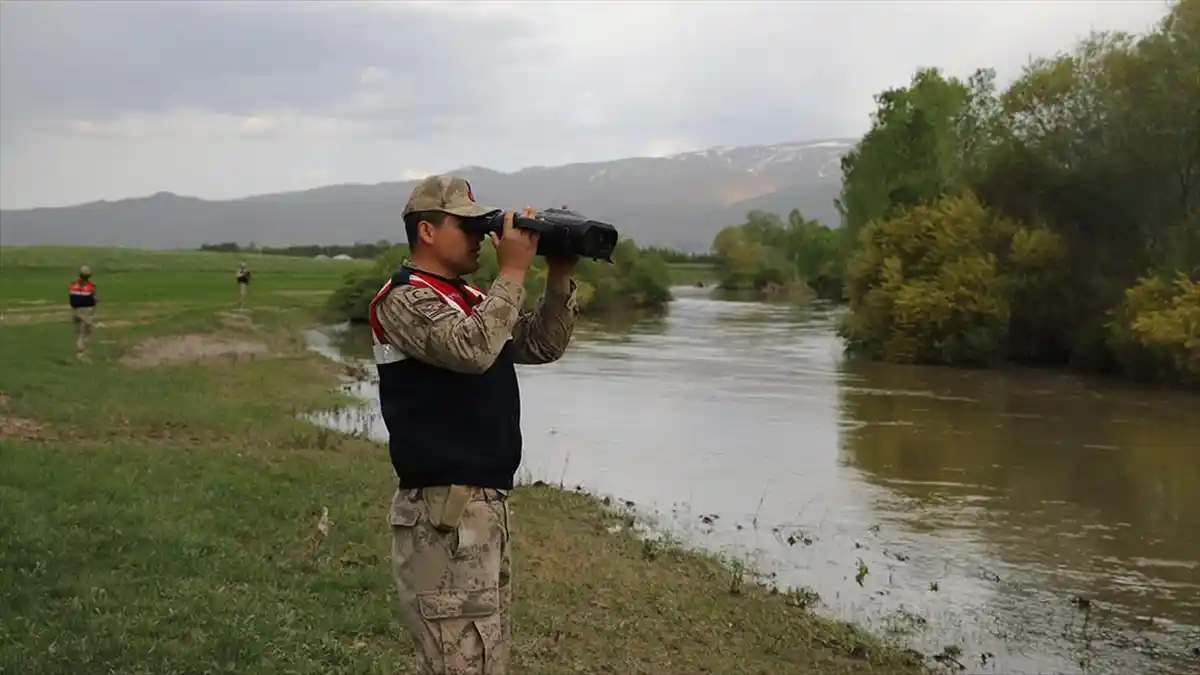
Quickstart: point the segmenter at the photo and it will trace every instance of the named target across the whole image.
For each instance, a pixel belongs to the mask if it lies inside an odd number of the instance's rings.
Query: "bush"
[[[859,233],[859,245],[847,265],[846,292],[851,307],[838,329],[851,353],[894,362],[960,365],[984,365],[998,363],[1006,357],[1015,296],[1044,280],[1061,253],[1057,238],[1044,229],[1024,227],[988,212],[971,192],[946,197],[931,204],[899,209],[890,219],[870,221]]]
[[[1122,303],[1113,311],[1110,323],[1112,348],[1123,370],[1131,377],[1194,387],[1200,386],[1200,285],[1180,273],[1172,279],[1156,276],[1145,277],[1126,290]]]
[[[371,300],[407,257],[407,246],[395,246],[377,257],[373,266],[369,268],[355,270],[345,275],[342,284],[331,295],[325,305],[324,312],[327,318],[334,321],[349,321],[355,323],[368,322],[368,307]]]
[[[600,313],[637,310],[662,311],[671,299],[669,270],[660,253],[641,251],[632,240],[624,240],[615,249],[612,263],[583,260],[577,265],[574,276],[578,284],[577,298],[581,313]],[[372,268],[348,274],[327,301],[326,314],[332,320],[367,322],[369,302],[405,259],[407,248],[397,247],[380,256]],[[467,278],[471,283],[486,290],[499,273],[495,249],[486,240],[480,258],[480,268]],[[533,309],[542,293],[547,272],[544,259],[538,257],[530,268],[525,277],[525,309]]]
[[[745,224],[723,228],[715,237],[712,245],[721,289],[731,291],[753,291],[760,295],[788,295],[806,297],[816,296],[834,300],[842,299],[843,246],[838,233],[816,221],[808,220],[796,209],[791,212],[786,223],[776,215],[756,210],[748,212]]]

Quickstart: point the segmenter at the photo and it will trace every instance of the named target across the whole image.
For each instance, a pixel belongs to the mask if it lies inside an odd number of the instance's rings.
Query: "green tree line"
[[[719,288],[733,291],[751,291],[764,296],[779,296],[784,295],[810,297],[814,294],[822,298],[838,300],[842,297],[843,269],[849,242],[841,231],[830,228],[817,221],[807,219],[794,208],[785,221],[775,214],[759,210],[750,210],[744,223],[724,228],[715,236],[712,247]]]
[[[711,252],[692,252],[657,246],[650,246],[642,248],[645,252],[658,255],[668,264],[713,264],[717,261],[717,257]]]
[[[632,239],[625,239],[618,244],[612,256],[612,263],[582,259],[577,265],[574,276],[577,282],[577,298],[581,314],[599,314],[634,311],[663,312],[671,298],[669,269],[660,252],[640,249]],[[397,246],[378,256],[372,267],[349,273],[327,302],[326,313],[332,319],[358,323],[367,321],[368,304],[381,287],[408,258],[407,246]],[[498,274],[498,266],[495,250],[486,239],[480,255],[480,268],[467,278],[473,285],[486,290]],[[544,259],[538,256],[525,277],[526,309],[533,309],[545,285],[546,269]]]
[[[919,69],[908,86],[879,93],[869,131],[843,159],[844,184],[838,203],[845,231],[844,294],[849,306],[840,330],[851,353],[896,362],[978,366],[1005,363],[1063,366],[1196,387],[1200,380],[1200,0],[1182,0],[1171,5],[1165,18],[1145,35],[1094,33],[1067,53],[1032,61],[1009,87],[998,89],[992,69],[980,69],[963,81],[933,69]]]

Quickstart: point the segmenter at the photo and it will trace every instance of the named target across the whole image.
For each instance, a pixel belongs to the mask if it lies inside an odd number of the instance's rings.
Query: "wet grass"
[[[91,363],[74,361],[69,321],[61,313],[53,320],[0,325],[0,673],[401,673],[410,672],[411,647],[400,629],[389,572],[386,512],[393,481],[383,446],[306,423],[299,416],[349,403],[334,388],[339,367],[306,349],[300,334],[320,300],[313,295],[258,292],[249,311],[231,312],[233,293],[222,274],[152,291],[161,273],[148,264],[144,272],[128,271],[127,284],[146,300],[107,301],[99,318],[122,315],[142,318],[97,330]],[[762,588],[741,566],[637,537],[630,513],[585,495],[543,485],[523,485],[514,495],[516,622],[513,673],[916,673],[923,668],[911,653],[898,652],[845,624],[815,617],[803,596]],[[140,342],[181,333],[202,333],[267,346],[264,353],[210,359],[165,357],[154,367],[127,367],[122,361]],[[339,273],[300,267],[294,289],[280,272],[274,291],[311,291],[336,285]],[[37,283],[17,277],[28,295],[42,295]],[[54,301],[61,279],[43,295]]]

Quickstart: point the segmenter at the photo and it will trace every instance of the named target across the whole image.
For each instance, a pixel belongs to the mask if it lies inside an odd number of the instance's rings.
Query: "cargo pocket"
[[[389,522],[393,527],[404,528],[410,528],[415,526],[420,520],[422,513],[422,505],[420,501],[415,501],[411,500],[402,494],[398,494],[393,500],[390,511],[389,518]]]
[[[469,590],[451,589],[418,594],[418,609],[427,626],[439,639],[444,666],[447,673],[476,672],[500,675],[505,662],[500,658],[501,622],[498,589],[492,588]]]
[[[423,517],[422,503],[412,501],[402,494],[398,494],[394,499],[389,510],[388,521],[391,527],[393,572],[403,595],[411,582],[407,577],[407,562],[417,551],[420,545],[417,526]]]

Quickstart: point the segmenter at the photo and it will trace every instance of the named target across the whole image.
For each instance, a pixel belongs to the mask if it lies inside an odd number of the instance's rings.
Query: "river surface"
[[[1200,397],[1046,372],[977,371],[864,363],[846,360],[835,332],[836,309],[715,300],[699,289],[679,288],[667,316],[613,328],[582,325],[568,354],[552,366],[520,367],[525,445],[522,477],[631,501],[656,527],[697,546],[747,561],[785,587],[807,587],[821,596],[817,612],[854,621],[930,655],[957,646],[964,673],[1200,673]],[[350,386],[365,399],[362,409],[325,415],[324,423],[386,438],[370,381]],[[366,334],[310,333],[313,348],[351,358],[370,356]]]

